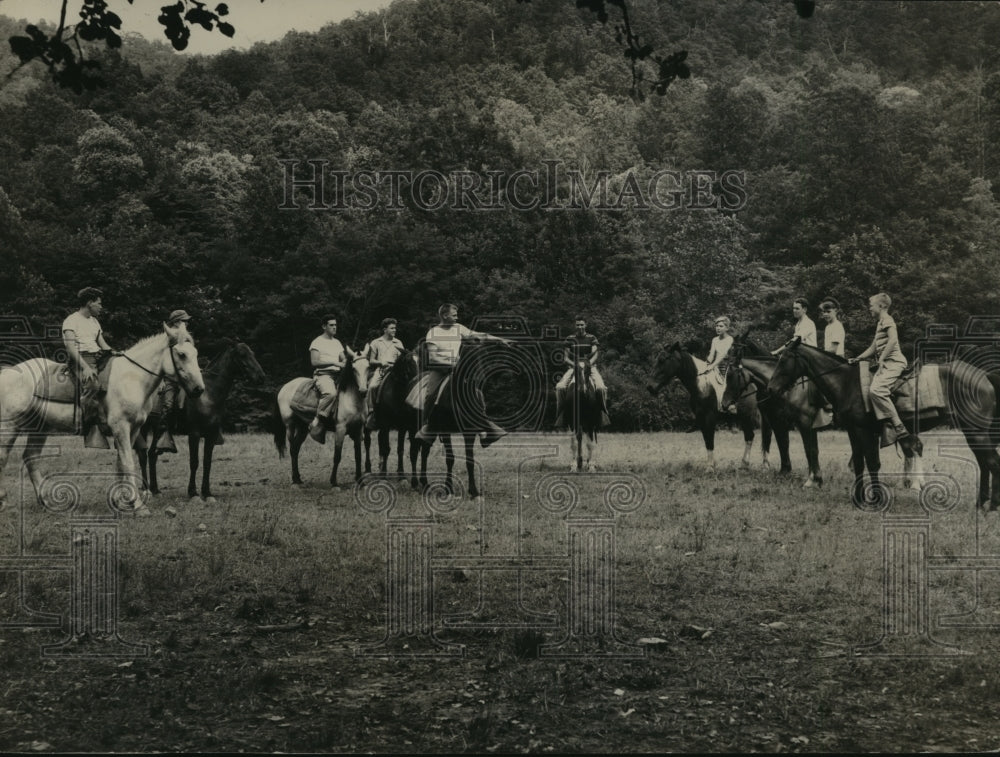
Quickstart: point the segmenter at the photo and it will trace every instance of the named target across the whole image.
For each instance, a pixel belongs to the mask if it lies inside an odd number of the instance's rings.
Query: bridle
[[[814,381],[819,378],[836,372],[842,369],[846,365],[851,365],[848,363],[839,363],[834,367],[824,371],[818,372],[813,376],[811,376],[807,373],[803,373],[798,381],[803,383],[810,378]],[[793,345],[788,349],[796,349],[801,345],[801,341],[797,344]],[[793,381],[784,391],[791,388],[798,382]]]
[[[167,375],[163,369],[157,374],[131,357],[126,353],[123,352],[120,356],[147,373],[164,381],[166,381],[176,386],[181,387],[181,383],[178,377],[180,372],[177,365],[175,351],[178,342],[172,339],[169,341],[169,351],[173,372],[173,376]]]

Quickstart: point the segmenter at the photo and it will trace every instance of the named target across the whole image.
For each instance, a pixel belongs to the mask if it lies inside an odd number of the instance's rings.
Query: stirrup
[[[99,424],[95,423],[88,428],[85,432],[85,448],[111,449],[106,438],[102,432]]]
[[[309,436],[319,443],[324,445],[325,441],[326,429],[323,421],[317,416],[311,423],[308,430]]]
[[[165,429],[156,441],[155,449],[157,453],[162,453],[166,452],[171,453],[176,453],[177,449],[173,438],[169,430]]]
[[[506,436],[508,432],[498,426],[494,425],[489,431],[483,433],[480,440],[482,448],[487,448],[492,444]]]

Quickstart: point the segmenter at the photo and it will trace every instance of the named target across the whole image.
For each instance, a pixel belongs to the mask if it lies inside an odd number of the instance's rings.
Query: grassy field
[[[234,435],[217,452],[213,480],[218,502],[187,501],[187,452],[161,458],[161,495],[151,502],[154,517],[117,521],[120,558],[117,629],[122,640],[148,646],[145,656],[54,658],[39,651],[69,636],[70,578],[64,571],[24,572],[23,597],[28,609],[61,615],[58,627],[9,625],[25,618],[16,573],[0,574],[1,749],[46,751],[611,751],[976,751],[1000,748],[1000,677],[994,664],[1000,608],[997,573],[964,568],[975,555],[1000,555],[1000,520],[975,513],[973,456],[951,437],[927,435],[925,458],[934,483],[926,511],[897,478],[903,464],[890,449],[882,455],[894,502],[886,513],[861,512],[849,505],[848,441],[840,431],[821,434],[822,488],[801,489],[804,455],[793,438],[794,475],[782,477],[758,464],[741,470],[742,437],[722,431],[717,443],[715,471],[705,467],[700,435],[668,433],[602,436],[597,473],[568,475],[568,439],[559,435],[510,438],[478,454],[483,502],[414,493],[400,480],[362,490],[326,487],[332,451],[307,442],[301,464],[305,487],[292,488],[289,467],[264,435]],[[66,555],[71,516],[106,513],[101,486],[113,457],[79,448],[75,439],[64,454],[45,461],[46,469],[84,483],[77,510],[52,513],[13,497],[0,512],[0,555]],[[927,634],[905,636],[892,629],[879,647],[886,620],[899,617],[883,600],[885,529],[901,522],[923,528],[935,569],[924,575]],[[602,595],[612,615],[589,619],[614,634],[565,638],[570,617],[581,611],[570,582],[571,527],[585,517],[613,524],[614,552],[579,568],[584,577],[614,576],[614,595]],[[402,527],[436,558],[431,580],[414,580],[434,601],[425,633],[391,635],[387,596],[395,596],[388,534]],[[628,511],[613,515],[604,503],[606,488],[615,478],[625,482],[607,501]],[[98,654],[109,645],[85,638],[68,648]],[[439,482],[443,461],[437,446],[431,458],[432,479]],[[414,576],[420,565],[395,561],[399,575]],[[354,460],[347,450],[340,479],[351,480]],[[464,490],[464,465],[455,472]]]

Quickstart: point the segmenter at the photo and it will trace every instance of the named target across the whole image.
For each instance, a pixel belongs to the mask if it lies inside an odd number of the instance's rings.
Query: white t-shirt
[[[815,324],[809,317],[804,315],[797,323],[793,332],[793,337],[800,337],[803,344],[809,345],[818,348],[817,335]]]
[[[345,362],[345,352],[342,343],[336,338],[330,338],[322,334],[315,338],[310,345],[310,353],[314,350],[318,353],[318,358],[321,363],[341,363]],[[334,372],[339,370],[339,368],[323,368],[317,367],[314,372],[321,373]]]
[[[61,326],[65,337],[65,331],[73,331],[77,342],[79,351],[83,353],[93,353],[100,352],[101,348],[98,342],[102,329],[96,318],[83,316],[79,311],[75,311],[66,318]]]
[[[430,328],[426,335],[425,340],[427,351],[428,365],[443,365],[454,366],[457,362],[461,346],[461,338],[477,334],[462,324],[454,324],[451,328],[439,324]]]
[[[835,320],[827,324],[824,331],[824,350],[830,352],[833,344],[837,344],[835,352],[838,356],[845,357],[845,330],[843,324],[839,321]]]

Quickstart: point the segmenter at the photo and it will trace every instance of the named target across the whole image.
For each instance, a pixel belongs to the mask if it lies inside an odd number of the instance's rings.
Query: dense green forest
[[[181,306],[195,317],[192,330],[206,356],[224,336],[248,340],[275,383],[307,371],[307,348],[325,312],[340,314],[342,336],[357,347],[383,316],[395,316],[408,346],[422,336],[443,300],[460,304],[463,322],[498,313],[522,315],[537,334],[546,323],[568,327],[583,312],[601,341],[616,429],[665,428],[687,417],[680,391],[653,399],[643,388],[656,352],[674,340],[710,339],[712,317],[723,313],[775,346],[791,332],[791,298],[834,295],[845,305],[849,350],[863,350],[873,330],[866,295],[888,290],[904,342],[912,343],[931,324],[999,312],[1000,159],[990,147],[1000,135],[1000,7],[993,3],[820,1],[812,18],[800,19],[791,3],[738,0],[631,0],[632,27],[660,52],[686,51],[692,75],[641,101],[630,97],[631,73],[613,28],[570,0],[398,0],[384,10],[240,52],[195,58],[126,34],[121,50],[94,47],[109,86],[80,94],[55,87],[42,67],[25,66],[0,86],[0,314],[28,316],[37,329],[60,322],[85,284],[103,287],[107,338],[121,348],[153,331],[167,312]],[[530,209],[433,209],[410,194],[400,207],[310,209],[308,186],[287,194],[291,160],[297,180],[309,174],[309,159],[346,173],[437,170],[507,178],[519,171],[542,172],[556,160],[564,173]],[[568,193],[567,172],[575,171],[589,187],[604,171],[612,198],[664,171],[743,172],[746,202],[734,207],[551,207]],[[23,33],[23,22],[0,17],[0,37]],[[263,414],[262,398],[246,395],[244,418]],[[6,48],[0,56],[0,73],[16,69],[18,59]]]

